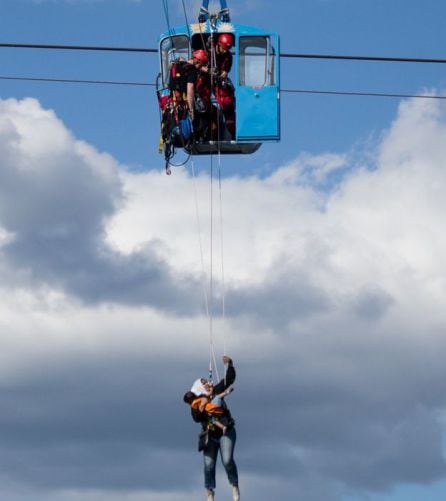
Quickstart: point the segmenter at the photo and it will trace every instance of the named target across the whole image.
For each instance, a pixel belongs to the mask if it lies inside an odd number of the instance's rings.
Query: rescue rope
[[[218,380],[219,378],[218,367],[217,367],[214,347],[212,311],[212,280],[213,282],[212,273],[212,243],[211,246],[210,285],[210,292],[208,292],[208,286],[205,267],[203,246],[202,229],[198,199],[198,195],[196,179],[195,163],[192,156],[191,163],[191,171],[193,182],[196,218],[200,255],[202,284],[205,307],[206,316],[208,320],[209,330],[209,377],[212,379],[214,367]],[[212,242],[212,221],[210,233]],[[212,204],[211,202],[211,222],[212,220]]]
[[[215,356],[214,342],[213,323],[214,301],[214,283],[213,268],[214,254],[213,250],[214,244],[214,205],[213,201],[214,195],[214,179],[213,155],[211,155],[210,162],[210,239],[209,243],[210,247],[209,276],[209,286],[210,304],[209,327],[210,353],[210,360],[209,371],[211,382],[212,380],[212,363],[217,373],[217,378],[219,379],[218,371]]]
[[[217,144],[218,172],[219,198],[220,241],[221,277],[221,309],[223,332],[223,354],[227,355],[227,339],[225,326],[226,310],[226,294],[224,256],[224,239],[222,183],[222,166],[221,143],[221,136],[222,132],[221,128],[223,111],[218,102],[216,91],[216,76],[217,60],[215,40],[215,26],[212,21],[210,24],[211,31],[209,39],[210,65],[210,72],[211,76],[210,80],[211,92],[211,106],[215,107],[217,116],[216,125],[216,138],[212,138]],[[214,153],[211,153],[211,165],[212,165]],[[224,368],[224,377],[226,377],[226,368]],[[213,175],[212,170],[210,175]]]
[[[216,107],[217,113],[217,123],[216,140],[217,144],[218,166],[219,201],[220,236],[220,249],[221,271],[221,308],[223,331],[223,354],[227,355],[226,336],[224,325],[225,325],[225,280],[224,257],[223,224],[223,213],[222,190],[222,174],[221,143],[221,130],[220,125],[222,109],[218,102],[215,92],[215,79],[217,63],[216,58],[216,52],[214,36],[214,31],[211,23],[210,46],[211,98],[215,101],[210,105]],[[213,153],[211,153],[211,166],[213,159]],[[213,174],[211,169],[211,175]]]
[[[220,228],[220,243],[221,265],[221,302],[223,326],[225,323],[225,280],[224,257],[224,249],[223,212],[222,189],[222,166],[221,143],[221,120],[223,111],[218,102],[217,97],[215,94],[215,69],[217,65],[216,56],[216,50],[213,36],[211,35],[211,86],[211,93],[215,98],[215,104],[217,111],[217,144],[218,166],[219,196]],[[227,355],[226,337],[225,330],[223,327],[223,355]]]
[[[227,353],[227,343],[225,326],[226,312],[226,303],[225,299],[226,293],[225,277],[224,254],[224,235],[223,212],[222,182],[222,165],[221,156],[220,145],[219,143],[218,160],[218,166],[219,188],[219,201],[220,223],[220,242],[221,264],[221,305],[223,328],[223,354],[226,355]]]
[[[214,154],[211,152],[210,161],[210,208],[209,251],[209,291],[207,291],[201,225],[196,182],[195,164],[193,158],[191,161],[191,167],[193,182],[196,215],[202,273],[202,283],[204,295],[206,314],[208,318],[209,330],[209,379],[213,381],[214,370],[218,380],[220,380],[215,353],[214,332]],[[225,280],[224,257],[223,224],[222,181],[222,169],[220,132],[220,122],[222,110],[218,103],[215,93],[215,80],[216,58],[214,35],[214,31],[212,28],[209,39],[210,45],[210,80],[211,94],[215,102],[210,105],[215,105],[217,110],[217,137],[216,137],[218,156],[219,213],[220,225],[221,280],[221,299],[222,319],[225,320]],[[203,49],[206,49],[206,44],[200,25],[199,30],[202,42]],[[182,0],[184,14],[187,26],[189,27],[184,1]],[[226,354],[226,334],[223,335],[224,354]]]

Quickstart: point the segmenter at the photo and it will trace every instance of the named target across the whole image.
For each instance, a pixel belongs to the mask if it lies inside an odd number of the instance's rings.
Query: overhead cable
[[[7,43],[0,43],[0,48],[34,49],[62,50],[85,51],[99,51],[122,52],[152,53],[157,53],[159,50],[152,48],[139,48],[123,47],[101,46],[70,45],[37,44],[29,44]]]
[[[440,64],[446,64],[446,59],[442,58],[397,57],[374,56],[364,55],[347,55],[325,54],[287,53],[281,53],[278,55],[282,58],[305,59],[343,60],[359,61],[382,62],[417,63]],[[62,50],[97,51],[124,52],[151,53],[158,53],[158,49],[154,48],[140,48],[124,47],[102,46],[72,45],[40,44],[10,43],[0,43],[0,48],[35,49]]]
[[[347,55],[319,54],[304,54],[280,53],[280,57],[285,58],[317,59],[334,60],[368,61],[369,62],[388,62],[411,63],[446,64],[446,59],[436,58],[414,58],[373,56]]]
[[[446,100],[446,96],[440,95],[411,94],[403,93],[386,93],[370,92],[348,91],[318,90],[320,89],[285,89],[281,88],[280,92],[285,93],[326,95],[343,96],[372,97],[399,98],[399,99],[406,98],[433,99]],[[144,82],[127,81],[91,80],[60,78],[31,77],[15,76],[8,76],[0,75],[0,80],[22,81],[26,81],[47,83],[78,84],[106,85],[117,86],[153,87],[156,87],[156,84]]]
[[[34,77],[12,76],[8,76],[0,75],[0,80],[27,81],[35,82],[58,83],[88,84],[104,85],[127,86],[155,87],[155,84],[151,83],[128,81],[91,80],[60,78]]]
[[[369,97],[403,98],[410,98],[431,99],[435,99],[446,100],[446,96],[430,95],[421,94],[421,95],[412,94],[392,93],[363,92],[347,91],[331,91],[327,90],[305,89],[281,89],[282,94],[283,93],[317,94],[327,95],[346,96]]]

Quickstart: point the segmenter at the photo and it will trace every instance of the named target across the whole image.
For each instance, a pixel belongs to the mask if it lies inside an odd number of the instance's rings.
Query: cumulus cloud
[[[443,218],[445,210],[446,107],[438,101],[402,101],[397,115],[373,152],[301,154],[263,180],[252,176],[223,179],[224,251],[226,318],[215,315],[215,343],[220,353],[224,342],[237,361],[238,379],[230,404],[237,422],[238,439],[237,452],[244,500],[272,499],[274,492],[289,500],[304,492],[308,501],[340,501],[344,494],[384,491],[402,483],[428,483],[445,476],[443,444],[446,385],[444,328],[446,245]],[[207,369],[208,325],[202,304],[201,277],[209,271],[209,176],[204,171],[194,179],[186,169],[177,169],[169,179],[157,171],[130,173],[110,156],[73,137],[53,112],[29,100],[0,102],[0,268],[1,416],[2,450],[0,499],[21,500],[32,490],[34,499],[65,501],[110,499],[189,500],[201,494],[201,458],[195,451],[196,430],[180,397],[191,381]],[[215,305],[222,294],[219,231],[215,225]],[[202,266],[194,198],[197,193],[205,270]],[[218,489],[225,492],[225,480],[220,476]]]
[[[117,164],[109,155],[97,151],[83,141],[76,140],[51,111],[43,110],[35,100],[29,99],[19,102],[11,100],[1,102],[0,118],[2,166],[0,177],[0,222],[3,228],[2,255],[5,261],[21,275],[23,280],[37,285],[46,284],[69,292],[86,302],[153,303],[160,307],[186,312],[194,307],[188,299],[196,286],[193,277],[174,277],[167,262],[157,249],[156,242],[147,242],[146,246],[130,258],[113,251],[103,243],[105,223],[115,212],[123,200],[122,187]]]

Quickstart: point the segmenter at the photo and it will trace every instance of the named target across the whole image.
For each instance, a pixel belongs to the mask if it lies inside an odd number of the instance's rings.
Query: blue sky
[[[286,1],[275,2],[275,9],[265,1],[257,3],[242,2],[232,8],[237,21],[276,30],[282,35],[282,52],[321,53],[421,57],[442,57],[441,47],[444,37],[440,2],[430,1],[424,6],[412,1],[301,1],[294,12]],[[42,1],[20,0],[15,2],[5,1],[1,23],[3,39],[17,42],[155,47],[158,35],[167,28],[161,2],[103,1]],[[32,84],[32,92],[45,106],[57,108],[58,114],[77,135],[85,135],[100,148],[109,150],[109,143],[115,144],[112,153],[126,164],[149,167],[149,156],[157,147],[156,110],[152,88],[103,87],[66,85]],[[339,97],[283,94],[283,140],[280,147],[273,146],[259,154],[267,160],[271,158],[288,159],[287,153],[298,138],[300,151],[345,149],[354,142],[367,137],[394,116],[399,101],[391,99]],[[441,65],[402,65],[398,64],[287,60],[282,61],[282,88],[287,89],[303,89],[413,93],[445,82],[444,71]],[[158,63],[154,54],[69,53],[3,50],[2,65],[4,74],[154,82]],[[18,96],[28,96],[31,86],[28,82],[2,83],[2,88]],[[173,2],[169,10],[173,21],[183,25],[184,19],[180,2]],[[85,120],[85,108],[90,109],[89,120]],[[124,132],[126,136],[126,142],[119,140]],[[332,127],[333,121],[343,127]]]
[[[230,402],[239,433],[236,451],[243,499],[266,501],[278,497],[311,501],[441,501],[446,495],[444,440],[446,417],[445,355],[446,245],[444,221],[446,101],[282,93],[282,142],[263,146],[252,156],[223,158],[224,263],[227,315],[214,318],[217,353],[226,345],[238,368],[238,381]],[[197,430],[180,398],[191,382],[207,370],[208,325],[202,302],[202,272],[197,234],[194,193],[197,197],[204,247],[205,273],[209,268],[209,159],[196,159],[197,177],[194,181],[188,164],[165,177],[163,159],[158,153],[159,115],[153,87],[37,83],[2,79],[0,83],[0,397],[0,501],[115,501],[188,501],[202,496],[201,459],[194,449]],[[234,21],[280,32],[282,52],[432,58],[444,58],[446,6],[437,0],[370,0],[228,1]],[[161,0],[1,0],[0,30],[2,43],[89,45],[153,48],[166,24]],[[281,89],[446,95],[446,65],[282,59]],[[1,76],[154,82],[159,68],[155,54],[49,51],[0,48]],[[181,1],[169,1],[172,25],[184,23]],[[228,495],[227,484],[220,471],[217,495]],[[221,300],[222,282],[216,270],[215,296]],[[193,20],[198,2],[186,1]],[[216,249],[215,271],[222,260]]]

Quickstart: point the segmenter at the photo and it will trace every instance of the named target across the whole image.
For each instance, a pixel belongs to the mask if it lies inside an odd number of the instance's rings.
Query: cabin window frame
[[[244,87],[259,88],[273,86],[277,85],[276,81],[275,66],[276,51],[271,41],[271,36],[268,34],[260,35],[246,35],[239,37],[238,50],[239,65],[238,78],[239,85]],[[256,60],[257,57],[262,58]]]
[[[179,34],[177,35],[173,35],[163,38],[160,42],[159,50],[160,54],[160,65],[162,86],[166,89],[169,85],[170,69],[172,62],[176,59],[181,58],[186,60],[190,58],[190,54],[191,50],[190,45],[190,37],[186,34]]]

